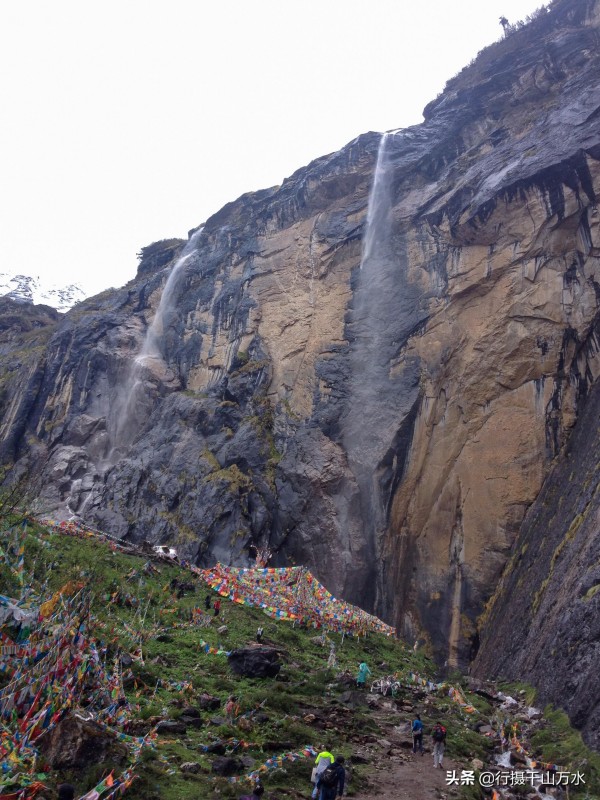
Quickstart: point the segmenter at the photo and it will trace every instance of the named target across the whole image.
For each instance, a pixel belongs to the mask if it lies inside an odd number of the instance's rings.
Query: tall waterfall
[[[178,293],[187,266],[195,254],[196,246],[204,228],[199,228],[191,237],[173,267],[166,282],[154,317],[148,328],[141,348],[138,354],[129,366],[127,376],[118,390],[114,405],[112,425],[108,429],[112,431],[109,461],[114,463],[122,453],[124,447],[130,445],[147,419],[151,410],[152,398],[148,397],[149,379],[153,377],[168,383],[173,381],[175,377],[164,360],[163,343],[165,334],[176,308]]]
[[[406,142],[404,133],[387,133],[381,137],[368,205],[360,268],[354,276],[354,290],[347,329],[350,346],[348,388],[345,411],[340,420],[341,440],[358,487],[361,532],[349,544],[352,561],[361,560],[372,572],[372,580],[361,588],[364,599],[376,608],[378,603],[382,540],[387,529],[391,498],[403,469],[412,414],[418,392],[418,380],[414,363],[403,359],[402,349],[415,325],[419,304],[408,278],[408,254],[405,236],[394,223],[394,181]],[[356,519],[357,508],[353,506],[348,512],[348,520]]]
[[[388,393],[390,382],[390,363],[394,355],[394,318],[396,313],[397,281],[398,266],[394,257],[391,232],[392,188],[393,171],[389,162],[389,144],[394,134],[385,133],[381,138],[369,200],[360,267],[355,290],[350,327],[352,341],[350,386],[347,413],[343,423],[343,442],[358,481],[369,479],[389,442],[380,426],[390,413]]]

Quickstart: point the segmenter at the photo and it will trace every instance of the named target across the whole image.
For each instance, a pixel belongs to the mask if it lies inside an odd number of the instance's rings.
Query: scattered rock
[[[226,751],[225,745],[219,742],[212,744],[207,746],[205,752],[212,754],[219,755],[224,755]]]
[[[201,710],[215,710],[220,708],[221,702],[219,698],[204,693],[200,696],[199,703]]]
[[[470,691],[490,701],[495,702],[499,700],[498,694],[494,687],[488,684],[484,681],[470,676],[468,679],[468,687]]]
[[[410,722],[406,722],[394,726],[394,732],[403,736],[408,736],[412,742],[411,724]]]
[[[193,762],[186,762],[181,764],[180,768],[180,772],[193,774],[198,774],[201,770],[200,764]]]
[[[264,742],[263,749],[273,751],[283,751],[291,749],[293,746],[293,742],[279,741],[271,741]]]
[[[68,714],[51,730],[39,740],[38,747],[45,760],[54,770],[87,768],[91,763],[101,763],[109,760],[112,764],[121,764],[126,761],[128,754],[127,748],[112,734],[92,720],[86,720],[75,714]]]
[[[505,695],[501,692],[498,692],[498,697],[502,702],[501,707],[506,709],[510,708],[514,708],[514,706],[518,705],[517,701],[513,698],[511,696]]]
[[[144,736],[152,729],[153,725],[150,720],[134,719],[130,719],[126,724],[125,732],[130,735],[137,736]]]
[[[371,697],[371,695],[366,695],[362,692],[358,690],[348,690],[343,692],[339,699],[342,704],[351,708],[356,708],[359,706],[364,706],[368,704]]]
[[[226,634],[228,631],[228,627],[227,625],[223,625],[216,629],[219,634]]]
[[[479,759],[475,758],[471,760],[471,766],[472,766],[474,770],[479,770],[479,771],[483,770],[484,766],[484,762]]]
[[[231,776],[239,772],[243,769],[243,765],[241,761],[232,757],[220,756],[213,761],[212,770],[215,774],[227,777]]]
[[[180,721],[185,725],[194,728],[199,728],[203,727],[203,722],[201,718],[197,717],[189,717],[185,715],[181,715]]]
[[[542,718],[543,714],[541,710],[534,707],[529,707],[525,710],[527,715],[530,720],[538,720]]]
[[[162,720],[157,724],[156,729],[158,733],[165,734],[178,735],[186,733],[186,724],[180,721],[170,720]]]
[[[273,678],[279,674],[281,668],[281,664],[278,659],[278,652],[270,648],[243,648],[231,652],[228,656],[228,662],[233,672],[244,677],[254,677]]]
[[[190,717],[200,717],[200,712],[198,708],[189,706],[182,707],[182,716]]]
[[[520,765],[527,765],[527,759],[519,753],[512,751],[510,753],[510,762],[513,766],[517,764]]]
[[[412,750],[413,744],[412,737],[410,738],[407,737],[402,739],[397,742],[397,746],[398,746],[406,750]]]

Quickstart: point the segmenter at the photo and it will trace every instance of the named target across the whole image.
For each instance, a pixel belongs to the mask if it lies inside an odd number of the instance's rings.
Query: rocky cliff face
[[[386,135],[367,134],[294,174],[279,187],[244,196],[215,214],[187,243],[172,240],[144,249],[137,279],[124,288],[86,301],[68,314],[45,348],[5,379],[0,435],[3,460],[35,473],[43,486],[39,504],[127,537],[171,542],[197,563],[245,563],[249,544],[269,544],[275,563],[305,562],[330,589],[396,623],[403,633],[429,640],[441,662],[465,664],[476,636],[476,621],[497,584],[526,512],[566,440],[600,368],[596,338],[600,284],[600,220],[595,200],[600,188],[600,3],[593,0],[558,0],[549,12],[482,53],[478,60],[449,83],[443,95],[427,107],[423,125]]]
[[[556,461],[537,499],[527,512],[519,537],[481,625],[481,645],[472,669],[477,673],[530,681],[538,687],[541,701],[564,707],[591,746],[600,749],[600,679],[597,654],[600,631],[600,543],[597,535],[600,517],[600,384],[596,383],[592,388],[565,450]]]
[[[562,27],[548,33],[543,25],[525,50],[501,53],[451,85],[442,100],[428,108],[425,128],[448,126],[444,150],[429,147],[419,172],[411,171],[395,214],[408,228],[410,274],[431,288],[435,269],[442,288],[439,300],[429,301],[426,327],[409,341],[405,353],[420,361],[421,393],[408,462],[392,504],[385,551],[390,571],[385,584],[400,587],[394,598],[395,617],[404,621],[405,630],[418,630],[425,619],[428,630],[445,631],[442,649],[451,665],[466,660],[469,637],[475,634],[475,609],[494,588],[526,510],[538,493],[549,462],[563,446],[585,394],[598,373],[595,327],[598,299],[598,152],[594,119],[598,109],[596,49],[598,6],[566,3],[555,7]],[[572,26],[576,14],[589,14],[587,27]],[[576,89],[584,75],[589,91]]]

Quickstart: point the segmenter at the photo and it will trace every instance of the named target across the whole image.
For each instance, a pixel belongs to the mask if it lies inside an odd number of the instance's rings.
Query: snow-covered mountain
[[[72,284],[64,286],[46,283],[41,277],[21,274],[11,276],[7,273],[0,273],[0,296],[7,296],[15,300],[33,304],[42,304],[50,306],[61,312],[65,312],[86,297],[82,288],[76,284]]]

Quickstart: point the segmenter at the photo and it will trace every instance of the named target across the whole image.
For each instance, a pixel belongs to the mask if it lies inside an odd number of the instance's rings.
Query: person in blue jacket
[[[412,724],[413,744],[412,750],[415,755],[418,749],[422,755],[424,754],[423,741],[423,725],[421,720],[420,715],[417,714]]]

